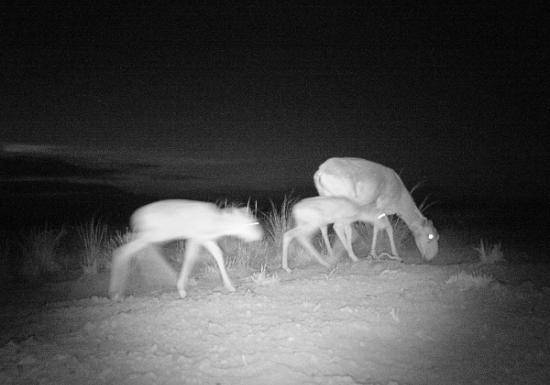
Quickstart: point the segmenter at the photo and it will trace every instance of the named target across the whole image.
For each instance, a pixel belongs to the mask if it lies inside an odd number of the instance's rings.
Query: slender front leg
[[[291,270],[288,266],[288,248],[290,243],[294,237],[295,229],[292,229],[288,231],[283,235],[283,240],[282,261],[282,268],[286,271],[290,273],[292,271]]]
[[[334,258],[333,252],[328,236],[328,226],[321,226],[320,231],[321,229],[322,236],[328,252],[331,258]]]
[[[351,252],[348,256],[355,262],[359,260],[353,250],[352,244],[353,240],[353,228],[352,224],[347,224],[349,225],[344,226],[344,230],[345,236],[347,240],[349,249]]]
[[[229,291],[233,292],[235,289],[231,282],[231,281],[228,275],[225,267],[223,258],[223,254],[221,250],[215,241],[207,241],[202,244],[213,256],[216,261],[220,271],[225,288]]]
[[[338,237],[342,243],[347,252],[350,259],[355,262],[359,260],[358,259],[353,250],[352,245],[352,230],[351,225],[334,224],[333,228]]]
[[[391,250],[393,255],[389,258],[402,262],[403,261],[401,257],[399,256],[395,245],[392,225],[390,224],[386,227],[386,231],[390,241]]]
[[[376,244],[379,227],[375,224],[374,223],[373,230],[372,241],[371,245],[371,249],[369,254],[371,257],[376,259],[377,255],[376,254]]]
[[[186,287],[188,278],[191,272],[196,259],[199,255],[198,252],[201,244],[197,242],[190,239],[187,239],[185,247],[184,260],[182,266],[181,272],[177,282],[177,287],[179,294],[181,298],[185,298],[186,294],[185,287]]]

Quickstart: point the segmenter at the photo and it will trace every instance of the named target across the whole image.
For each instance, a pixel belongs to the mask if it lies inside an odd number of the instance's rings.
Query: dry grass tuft
[[[280,278],[278,276],[276,272],[271,274],[267,273],[267,269],[266,265],[262,265],[259,272],[253,273],[250,278],[256,285],[260,286],[264,286],[276,284],[280,282]]]
[[[462,292],[463,291],[468,290],[472,288],[479,288],[488,286],[492,282],[494,281],[493,277],[488,275],[483,274],[474,272],[470,274],[461,271],[456,274],[451,276],[446,282],[446,284],[457,284]]]
[[[277,208],[273,202],[271,202],[271,209],[268,213],[263,215],[267,237],[267,241],[270,242],[272,247],[278,250],[282,249],[283,234],[293,227],[292,211],[292,207],[298,200],[298,198],[285,196],[281,204],[281,208]]]
[[[491,244],[487,243],[481,238],[479,248],[473,248],[478,252],[479,260],[480,258],[480,263],[485,264],[493,264],[498,262],[502,262],[504,260],[504,256],[502,250],[501,243],[499,242],[495,244]]]
[[[23,260],[21,271],[22,275],[28,278],[36,278],[44,274],[56,273],[60,271],[61,267],[56,260],[56,250],[61,239],[66,233],[65,228],[55,229],[50,229],[47,224],[41,229],[34,228],[25,234],[19,242],[20,249]]]
[[[265,240],[261,240],[253,242],[245,242],[240,239],[232,237],[224,237],[218,242],[224,253],[224,258],[227,269],[238,268],[257,268],[267,263],[268,251],[269,244]],[[211,263],[214,263],[213,259]]]
[[[83,249],[80,258],[80,264],[84,274],[96,274],[107,269],[110,262],[110,250],[109,245],[110,241],[108,231],[108,226],[102,223],[100,219],[92,218],[88,223],[78,226],[77,231],[83,246]]]

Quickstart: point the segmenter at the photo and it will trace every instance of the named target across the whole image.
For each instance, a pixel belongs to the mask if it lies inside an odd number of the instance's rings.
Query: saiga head
[[[433,225],[432,221],[425,219],[421,225],[417,227],[413,230],[413,234],[415,239],[415,242],[422,256],[426,260],[431,260],[437,255],[438,251],[438,243],[439,235],[437,231]]]
[[[240,208],[232,207],[230,208],[224,209],[224,215],[231,224],[232,228],[231,235],[238,237],[248,242],[260,240],[263,236],[263,230],[257,219],[252,214],[248,208]]]

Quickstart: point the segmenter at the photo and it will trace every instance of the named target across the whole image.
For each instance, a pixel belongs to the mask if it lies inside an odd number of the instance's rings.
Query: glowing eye
[[[433,234],[429,234],[428,237],[429,241],[430,240],[434,239],[434,235]]]

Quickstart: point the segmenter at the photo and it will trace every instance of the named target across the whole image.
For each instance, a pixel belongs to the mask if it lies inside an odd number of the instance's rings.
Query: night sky
[[[292,191],[303,196],[314,194],[312,176],[318,165],[331,156],[356,156],[382,163],[398,170],[409,187],[423,180],[422,192],[441,202],[546,202],[550,185],[546,158],[550,115],[548,11],[531,1],[510,8],[500,1],[486,5],[448,5],[444,1],[436,8],[405,2],[397,6],[387,2],[329,7],[280,2],[268,7],[262,2],[239,2],[231,6],[219,6],[225,2],[175,2],[167,8],[136,0],[131,7],[93,2],[88,5],[1,5],[0,112],[0,195],[5,209],[25,206],[27,200],[47,206],[50,198],[87,202],[92,206],[129,195],[163,198],[279,197]]]

